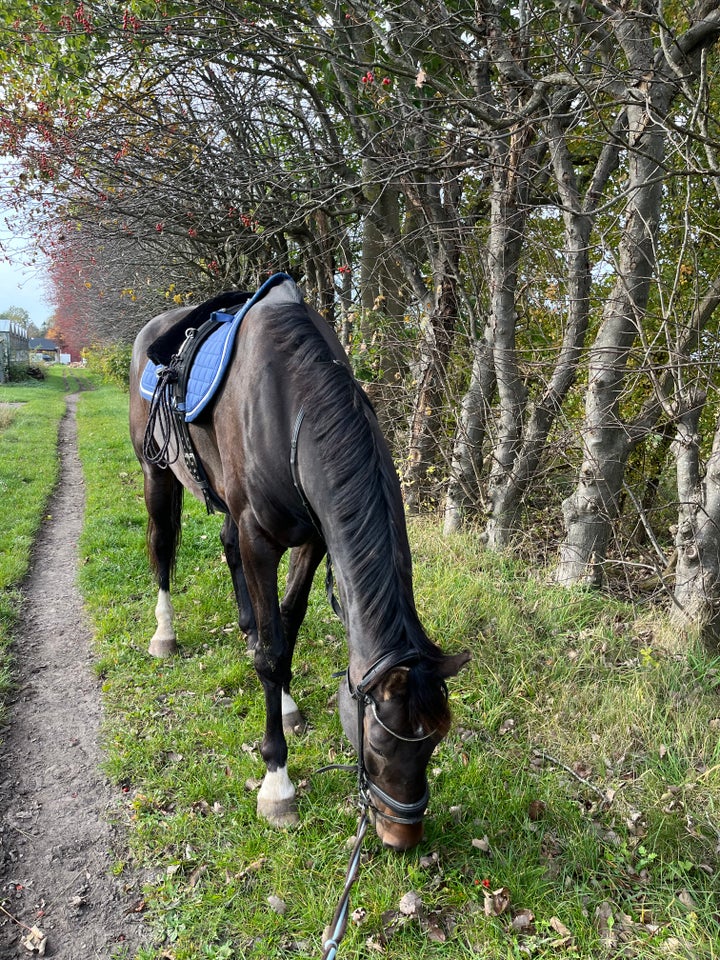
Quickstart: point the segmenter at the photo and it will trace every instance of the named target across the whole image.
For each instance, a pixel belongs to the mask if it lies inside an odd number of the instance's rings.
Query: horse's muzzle
[[[403,852],[411,849],[418,845],[424,836],[424,826],[422,821],[414,823],[397,823],[384,818],[380,803],[369,812],[371,821],[379,838],[385,847],[398,852]],[[388,814],[392,815],[388,809]]]

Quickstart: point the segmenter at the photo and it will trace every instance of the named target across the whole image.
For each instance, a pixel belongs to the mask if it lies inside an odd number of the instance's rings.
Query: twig
[[[32,841],[33,836],[20,828],[9,822],[8,826],[12,829],[19,833],[27,839]]]
[[[30,932],[32,928],[26,925],[26,924],[19,920],[11,914],[0,904],[0,911],[5,914],[8,918],[19,926],[26,930]]]
[[[574,770],[560,760],[547,753],[547,752],[541,749],[535,752],[543,759],[563,769],[585,786],[593,791],[604,800],[607,799],[604,792],[586,779],[581,776]]]

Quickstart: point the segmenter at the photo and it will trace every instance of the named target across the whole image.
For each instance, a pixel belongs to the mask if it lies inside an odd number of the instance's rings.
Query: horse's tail
[[[181,539],[181,522],[183,499],[183,486],[168,468],[158,471],[156,467],[153,471],[155,483],[146,479],[146,502],[148,513],[147,536],[147,547],[150,564],[160,589],[169,591],[170,582],[175,570],[177,555]]]

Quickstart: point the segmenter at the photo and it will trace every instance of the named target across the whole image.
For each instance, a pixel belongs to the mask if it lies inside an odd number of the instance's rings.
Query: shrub
[[[88,368],[105,382],[120,387],[124,392],[128,390],[129,372],[131,357],[131,344],[111,344],[109,345],[96,345],[83,351],[83,357],[87,362]]]

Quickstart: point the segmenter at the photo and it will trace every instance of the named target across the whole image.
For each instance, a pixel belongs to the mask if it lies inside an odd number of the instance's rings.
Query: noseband
[[[406,742],[421,742],[432,737],[436,731],[417,737],[408,737],[401,735],[387,727],[380,719],[377,713],[377,702],[369,693],[388,672],[396,667],[418,661],[418,655],[413,652],[403,653],[395,651],[383,656],[371,666],[353,689],[350,680],[348,667],[347,676],[348,691],[357,704],[357,720],[358,760],[357,764],[358,786],[362,804],[374,811],[376,815],[388,821],[407,825],[421,822],[429,799],[429,791],[426,781],[424,793],[418,801],[407,803],[394,799],[371,780],[365,765],[364,756],[364,718],[365,710],[369,705],[377,721],[384,730],[397,739]],[[392,814],[379,810],[373,801],[373,797],[391,810]]]

